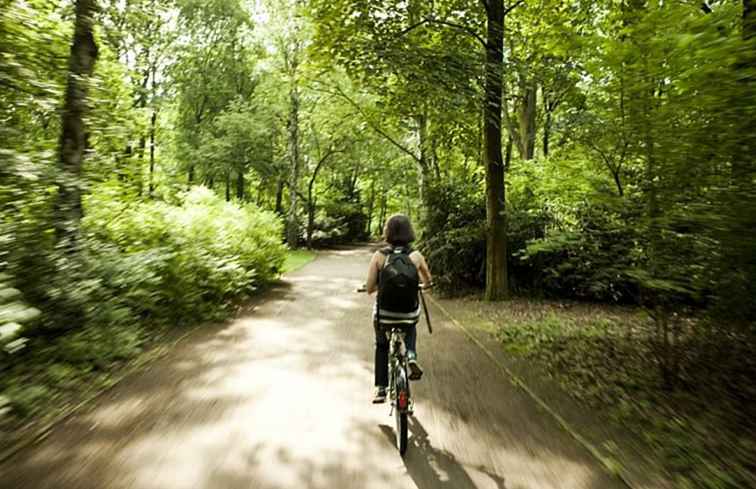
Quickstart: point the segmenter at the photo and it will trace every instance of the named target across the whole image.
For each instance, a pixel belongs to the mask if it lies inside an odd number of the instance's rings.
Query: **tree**
[[[84,119],[87,109],[88,82],[94,70],[98,50],[94,35],[94,16],[97,8],[95,0],[77,0],[75,6],[75,26],[69,60],[68,77],[62,114],[62,128],[59,146],[59,162],[61,169],[56,206],[56,230],[58,238],[65,247],[72,250],[75,244],[82,213],[81,178],[82,168],[86,149],[87,137]]]

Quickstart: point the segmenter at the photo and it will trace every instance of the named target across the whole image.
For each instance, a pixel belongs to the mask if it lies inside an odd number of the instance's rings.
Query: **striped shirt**
[[[401,313],[390,311],[383,309],[380,310],[380,323],[388,325],[396,324],[401,325],[412,325],[418,323],[421,312],[419,303],[417,308],[415,311],[407,313]],[[377,300],[373,307],[373,320],[376,320],[377,316]]]

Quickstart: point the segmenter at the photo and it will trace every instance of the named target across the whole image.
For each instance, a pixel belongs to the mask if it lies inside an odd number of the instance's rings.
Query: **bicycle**
[[[410,381],[408,365],[409,361],[405,341],[407,326],[391,326],[389,332],[389,382],[388,391],[391,409],[390,414],[395,417],[396,429],[396,441],[398,450],[402,456],[406,453],[408,442],[408,417],[414,415],[414,401],[411,396]],[[433,285],[421,285],[418,290],[430,335],[433,332],[429,314],[422,291],[431,287]],[[357,290],[364,293],[364,287]]]

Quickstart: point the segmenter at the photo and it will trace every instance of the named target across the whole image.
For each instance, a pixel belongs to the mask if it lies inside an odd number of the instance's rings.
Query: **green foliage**
[[[630,272],[639,262],[634,245],[640,237],[626,226],[626,214],[611,211],[596,202],[575,210],[575,225],[568,228],[563,223],[547,222],[556,229],[546,237],[529,240],[526,247],[517,252],[523,261],[537,268],[539,275],[535,277],[536,285],[548,294],[570,298],[608,302],[638,302],[638,282],[630,276]]]
[[[434,279],[440,290],[450,293],[463,291],[482,286],[484,281],[485,245],[485,215],[481,205],[482,197],[469,186],[461,185],[453,186],[436,186],[430,189],[431,194],[427,197],[430,204],[426,219],[426,223],[419,246],[433,267]]]
[[[0,361],[7,360],[7,356],[16,353],[25,346],[24,330],[39,317],[40,311],[25,304],[21,292],[13,286],[8,275],[0,274]]]
[[[0,287],[0,332],[4,332],[0,346],[17,348],[18,342],[7,342],[20,333],[29,338],[26,350],[14,355],[0,357],[0,368],[9,371],[0,388],[16,416],[34,415],[43,404],[35,404],[74,387],[77,380],[109,369],[111,365],[128,360],[141,351],[143,344],[163,326],[193,324],[203,320],[221,318],[229,312],[231,304],[280,276],[287,254],[281,241],[282,225],[274,214],[250,206],[225,202],[206,188],[197,187],[179,196],[173,204],[155,201],[133,202],[118,200],[118,187],[103,186],[87,197],[79,255],[54,258],[55,273],[36,288],[43,294],[42,313],[20,303],[20,292],[8,286],[7,276]],[[43,385],[21,387],[20,380],[29,378]],[[70,311],[82,311],[84,316],[72,316]]]
[[[280,239],[282,231],[278,219],[269,213],[225,202],[209,190],[199,187],[181,197],[177,205],[156,202],[136,204],[120,203],[109,198],[107,193],[96,195],[86,204],[91,211],[83,223],[83,229],[93,235],[94,241],[92,248],[92,269],[102,269],[105,287],[125,306],[138,311],[139,315],[173,318],[172,314],[180,314],[181,319],[204,317],[230,299],[250,293],[257,287],[275,278],[282,269],[285,251]]]

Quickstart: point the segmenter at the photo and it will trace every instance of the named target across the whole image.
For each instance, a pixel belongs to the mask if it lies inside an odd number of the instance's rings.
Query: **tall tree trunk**
[[[518,145],[522,159],[527,160],[533,159],[534,155],[536,135],[536,118],[537,96],[537,86],[531,82],[530,82],[523,88],[522,101],[519,110],[519,133],[521,140]]]
[[[552,115],[550,111],[547,111],[545,115],[544,129],[543,142],[543,156],[548,158],[549,152],[550,134],[551,130],[552,120]]]
[[[504,9],[503,2],[492,0],[487,3],[487,22],[484,125],[486,173],[486,221],[487,225],[486,262],[486,280],[485,299],[491,301],[508,297],[506,215],[505,202],[505,175],[503,163],[501,142],[502,134],[502,92],[503,86],[502,73],[503,59]]]
[[[387,195],[385,190],[381,192],[381,204],[378,225],[379,223],[379,233],[383,233],[383,228],[385,225],[387,210]]]
[[[151,97],[153,106],[151,116],[149,136],[149,148],[150,152],[149,161],[149,187],[148,191],[150,199],[153,197],[154,189],[155,154],[156,134],[156,128],[158,112],[156,99],[157,93],[156,68],[154,63],[151,68]]]
[[[290,170],[290,181],[289,185],[290,205],[287,222],[287,243],[292,247],[296,247],[299,235],[299,228],[297,220],[297,192],[299,181],[300,165],[299,142],[299,92],[294,79],[292,79],[292,85],[290,89],[290,110],[288,124],[288,149],[291,169]]]
[[[285,183],[284,177],[280,176],[278,180],[277,185],[274,210],[277,215],[283,216],[283,194]]]
[[[149,138],[150,151],[149,164],[149,198],[153,197],[155,187],[154,183],[155,163],[155,149],[157,113],[157,108],[153,108],[151,118]]]
[[[429,203],[431,181],[433,177],[431,169],[430,154],[430,150],[428,138],[428,121],[426,115],[422,114],[415,117],[419,149],[419,159],[417,160],[419,183],[419,194],[421,205],[420,220],[420,227],[425,228],[427,221],[428,212],[430,207],[430,201]]]
[[[230,172],[225,173],[225,198],[226,202],[230,202],[231,200],[231,181]]]
[[[88,80],[93,72],[98,54],[98,50],[93,33],[94,14],[97,7],[95,0],[77,0],[75,6],[75,29],[69,57],[68,76],[62,115],[62,130],[59,142],[59,153],[58,157],[61,170],[61,175],[58,185],[58,193],[55,205],[55,217],[56,239],[71,252],[75,249],[79,226],[82,215],[81,174],[87,139],[84,117],[87,110]]]
[[[141,196],[143,192],[143,172],[144,166],[145,154],[147,147],[147,136],[143,134],[139,137],[138,154],[138,166],[135,173],[135,184],[137,195]]]
[[[237,174],[236,185],[236,197],[239,202],[245,201],[246,197],[246,184],[245,179],[244,172],[240,169]]]
[[[306,234],[306,240],[308,249],[312,249],[312,242],[314,230],[315,220],[315,215],[316,203],[313,196],[311,192],[308,196],[307,211],[308,216]]]
[[[366,234],[368,238],[372,236],[372,224],[374,212],[375,204],[375,181],[371,179],[370,191],[370,195],[368,203],[368,211],[366,227]]]

